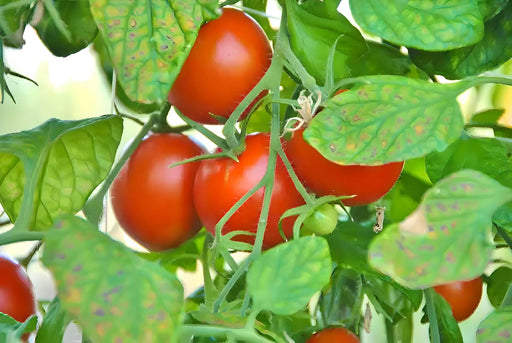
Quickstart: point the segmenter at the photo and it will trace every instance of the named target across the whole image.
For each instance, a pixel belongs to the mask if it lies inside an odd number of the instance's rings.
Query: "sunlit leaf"
[[[75,121],[64,121],[52,119],[31,130],[0,136],[0,202],[11,220],[25,229],[41,230],[51,226],[55,217],[64,213],[73,214],[80,210],[91,193],[106,176],[111,168],[122,133],[122,118],[115,116],[103,116],[99,117]]]
[[[485,175],[473,170],[462,170],[442,180],[427,191],[419,208],[402,222],[385,228],[372,242],[369,249],[369,260],[373,267],[409,288],[419,289],[459,280],[470,279],[482,274],[490,259],[493,246],[491,239],[491,217],[498,207],[512,198],[512,191]]]
[[[247,276],[247,291],[252,296],[254,308],[268,310],[281,315],[290,315],[304,308],[312,296],[328,283],[331,273],[331,260],[327,243],[322,237],[306,236],[275,247],[267,251],[258,258],[249,269]]]
[[[512,336],[512,306],[506,306],[508,307],[501,308],[490,314],[479,326],[476,335],[476,343],[509,343]]]
[[[357,164],[374,165],[420,157],[432,151],[442,151],[459,136],[463,128],[463,118],[456,97],[469,86],[464,82],[449,84],[436,84],[400,76],[370,76],[359,78],[360,83],[349,91],[337,95],[326,102],[324,110],[317,114],[304,132],[304,138],[326,158],[340,164]]]
[[[49,268],[56,280],[58,293],[63,307],[80,325],[88,336],[95,342],[114,342],[118,340],[134,342],[179,342],[179,332],[183,318],[183,288],[176,276],[166,271],[157,264],[143,260],[127,248],[98,231],[96,227],[77,217],[66,216],[61,218],[47,234],[43,263]]]
[[[199,29],[205,18],[205,13],[209,13],[218,5],[218,1],[208,0],[199,2],[184,0],[153,0],[149,2],[145,0],[126,1],[122,0],[90,0],[91,11],[106,42],[119,80],[130,100],[145,103],[164,101],[188,54],[195,40]]]
[[[442,75],[450,79],[461,79],[465,77],[481,74],[483,72],[496,68],[508,60],[512,57],[512,1],[498,15],[485,24],[485,33],[483,38],[476,44],[448,51],[438,52],[431,52],[411,51],[411,56],[414,62],[428,73],[434,75]]]
[[[358,1],[350,0],[351,11],[356,21],[362,28],[391,42],[400,45],[434,51],[452,49],[475,43],[483,36],[483,21],[476,0],[443,0],[439,1],[413,0],[408,1],[390,0],[372,0]]]

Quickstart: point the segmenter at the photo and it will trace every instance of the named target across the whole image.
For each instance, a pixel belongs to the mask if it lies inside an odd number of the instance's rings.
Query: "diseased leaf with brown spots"
[[[149,262],[139,257],[121,244],[114,241],[84,220],[71,216],[65,216],[56,221],[54,228],[47,234],[45,251],[43,257],[43,261],[53,274],[57,284],[58,293],[63,307],[80,325],[93,342],[179,342],[179,333],[184,314],[183,288],[175,275],[166,271],[156,263]]]
[[[211,15],[213,9],[218,6],[218,2],[211,0],[194,1],[184,0],[154,0],[150,1],[142,0],[90,0],[91,11],[106,42],[116,73],[123,88],[130,100],[142,103],[148,103],[164,101],[188,54],[194,42],[201,25],[206,16]]]
[[[470,86],[468,82],[445,84],[432,83],[400,76],[386,76],[357,77],[357,85],[349,91],[337,95],[327,101],[323,110],[314,117],[309,126],[304,132],[304,138],[326,158],[340,164],[352,164],[375,165],[421,157],[432,151],[442,151],[452,142],[459,137],[464,125],[462,114],[456,97]]]
[[[476,339],[477,343],[506,343],[512,341],[512,306],[507,306],[499,309],[489,315],[480,325],[476,334]]]
[[[418,209],[402,222],[388,227],[371,242],[369,250],[369,261],[373,267],[407,287],[415,289],[425,288],[454,281],[474,278],[482,273],[489,262],[493,248],[491,237],[491,218],[496,209],[512,198],[512,190],[503,186],[495,180],[474,170],[462,170],[442,180],[426,192]]]

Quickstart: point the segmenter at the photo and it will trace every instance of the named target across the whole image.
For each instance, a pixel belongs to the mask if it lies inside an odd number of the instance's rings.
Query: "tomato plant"
[[[192,196],[193,182],[198,166],[197,162],[184,164],[170,168],[171,164],[202,154],[203,150],[200,146],[188,137],[181,134],[165,133],[159,134],[155,133],[149,136],[141,142],[119,173],[112,185],[111,198],[113,210],[122,228],[134,239],[149,250],[160,251],[174,248],[193,236],[201,227],[198,217],[194,208]]]
[[[450,305],[454,317],[458,322],[463,321],[473,314],[481,300],[482,294],[482,281],[481,276],[472,280],[464,281],[458,281],[446,284],[435,286],[434,290],[442,296]]]
[[[229,158],[211,159],[202,162],[197,173],[194,185],[194,202],[201,221],[208,231],[215,235],[215,226],[228,210],[263,178],[267,170],[270,138],[266,133],[246,136],[246,148],[238,157],[238,162]],[[296,190],[282,162],[278,159],[275,166],[273,186],[263,245],[266,249],[284,241],[279,230],[279,219],[286,210],[301,205],[303,201],[300,194]],[[244,231],[253,235],[236,235],[233,239],[245,242],[254,243],[254,235],[257,230],[263,203],[264,189],[259,189],[232,215],[222,229],[222,233],[226,234],[235,231]],[[292,232],[293,217],[283,219],[282,230],[285,236],[290,237]]]
[[[32,284],[26,272],[21,265],[6,255],[1,254],[0,257],[0,274],[2,278],[0,282],[0,312],[7,314],[19,322],[23,322],[29,317],[36,314],[36,302]]]
[[[388,192],[399,177],[403,167],[404,162],[395,162],[377,166],[351,165],[339,165],[326,159],[303,139],[303,127],[294,132],[292,137],[286,144],[285,149],[295,170],[301,181],[313,192],[320,196],[326,195],[347,196],[354,196],[341,200],[346,206],[358,206],[370,204],[381,198]],[[327,174],[331,177],[321,177]]]
[[[168,95],[169,102],[174,105],[187,117],[204,124],[219,124],[218,120],[213,115],[228,118],[237,106],[262,77],[270,64],[272,52],[268,39],[259,25],[250,17],[241,11],[231,8],[224,8],[219,18],[213,20],[202,26],[198,33],[197,39]],[[247,115],[252,107],[265,93],[261,93],[244,112],[241,119]]]
[[[53,0],[0,1],[0,250],[14,251],[31,273],[43,271],[44,278],[33,277],[38,303],[37,315],[22,323],[0,314],[0,341],[16,341],[34,329],[36,343],[64,342],[68,328],[85,342],[222,342],[273,343],[337,341],[331,334],[362,342],[506,342],[512,335],[512,271],[512,127],[510,102],[512,81],[512,0],[399,1],[395,0],[201,0],[179,1]],[[455,280],[474,280],[455,293],[456,307],[443,290]],[[141,253],[131,248],[129,235],[147,249]],[[458,323],[473,312],[471,320]]]
[[[330,328],[327,328],[320,331],[311,336],[306,342],[307,343],[358,343],[360,342],[357,336],[352,332],[344,328],[338,327],[334,327]]]

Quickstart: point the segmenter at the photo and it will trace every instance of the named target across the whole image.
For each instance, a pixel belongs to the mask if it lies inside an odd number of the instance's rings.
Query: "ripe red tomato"
[[[196,176],[194,187],[194,203],[200,218],[208,231],[215,235],[215,226],[227,211],[254,186],[259,182],[264,175],[268,162],[269,146],[270,138],[268,134],[258,134],[246,136],[246,150],[238,156],[239,163],[229,158],[221,158],[202,161]],[[264,238],[263,247],[266,249],[283,242],[278,225],[279,218],[288,209],[302,205],[304,201],[297,191],[282,161],[278,158],[276,166],[268,220]],[[222,230],[223,234],[240,230],[256,233],[263,201],[264,189],[259,189],[228,221]],[[294,216],[283,219],[282,228],[286,236],[290,237],[293,231]],[[233,239],[244,242],[254,243],[254,236],[238,235]]]
[[[169,168],[171,164],[202,154],[203,149],[186,136],[179,134],[168,133],[164,134],[153,134],[143,140],[123,167],[114,181],[111,188],[111,199],[114,212],[122,228],[134,239],[149,250],[156,251],[162,251],[176,247],[191,237],[200,229],[201,225],[194,209],[192,196],[193,182],[199,163],[195,162]]]
[[[311,336],[305,343],[358,343],[360,342],[357,336],[352,332],[344,328],[340,327],[331,327],[333,328],[328,328],[318,332]]]
[[[237,9],[229,8],[224,8],[220,17],[207,23],[200,28],[197,38],[183,66],[168,95],[169,102],[181,111],[186,116],[198,122],[205,124],[220,124],[210,113],[227,118],[250,91],[260,80],[270,65],[272,54],[270,43],[263,30],[253,19]],[[241,117],[246,116],[254,103],[265,94],[261,93]]]
[[[24,322],[27,318],[36,313],[36,302],[31,282],[23,267],[14,260],[7,256],[0,253],[0,312],[7,314],[19,322]]]
[[[450,304],[454,318],[459,322],[466,319],[475,311],[479,304],[482,294],[482,279],[479,277],[472,280],[466,281],[459,281],[442,285],[436,286],[433,289],[438,293]]]
[[[396,162],[378,166],[340,165],[326,159],[303,139],[303,127],[294,132],[291,139],[285,145],[285,151],[302,183],[313,192],[320,196],[329,195],[341,196],[348,195],[356,195],[355,197],[342,200],[343,204],[350,206],[366,205],[376,201],[387,193],[398,179],[402,170],[404,162]]]

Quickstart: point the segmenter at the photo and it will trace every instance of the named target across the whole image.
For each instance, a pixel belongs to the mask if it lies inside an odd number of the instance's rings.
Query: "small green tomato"
[[[301,235],[309,235],[313,234],[320,235],[325,235],[331,233],[335,229],[337,222],[338,214],[333,204],[326,203],[316,208],[314,212],[304,220],[301,230]]]

